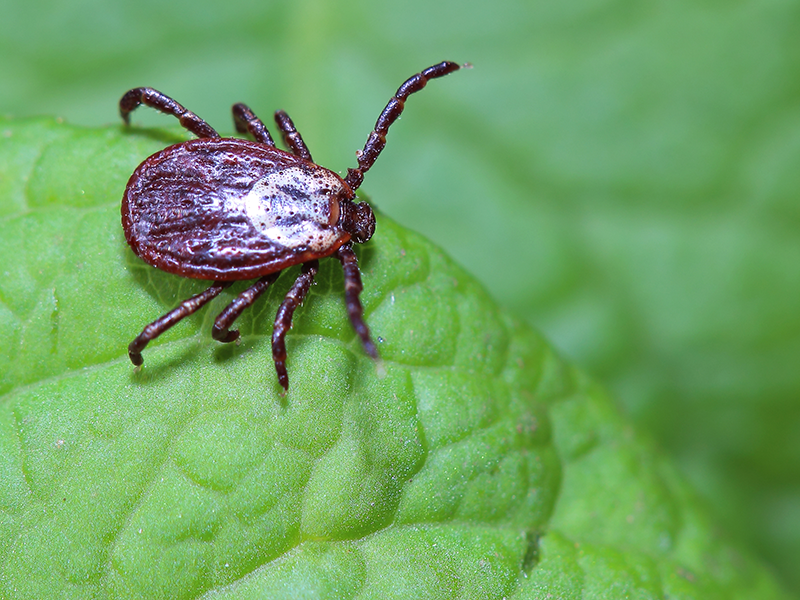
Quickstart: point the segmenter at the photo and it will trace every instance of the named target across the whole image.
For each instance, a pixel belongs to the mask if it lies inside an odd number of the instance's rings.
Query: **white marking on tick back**
[[[331,212],[331,200],[342,188],[341,182],[333,175],[322,170],[311,175],[297,167],[289,167],[280,171],[273,172],[256,182],[243,200],[243,209],[251,224],[262,236],[288,248],[307,248],[315,252],[329,248],[342,235],[338,228],[330,226]]]

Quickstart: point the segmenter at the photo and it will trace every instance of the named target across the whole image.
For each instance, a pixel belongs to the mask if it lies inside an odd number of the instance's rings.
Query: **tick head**
[[[351,235],[352,240],[357,243],[365,243],[371,238],[374,232],[376,223],[374,214],[369,205],[365,202],[355,203],[349,200],[342,200],[340,204],[340,217],[339,224],[342,229]]]

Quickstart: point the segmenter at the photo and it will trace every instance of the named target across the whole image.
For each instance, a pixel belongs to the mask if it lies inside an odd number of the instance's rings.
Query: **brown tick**
[[[223,343],[238,340],[239,332],[230,328],[237,317],[275,281],[282,270],[301,263],[300,273],[280,306],[273,325],[272,352],[280,385],[288,390],[285,340],[295,310],[303,301],[318,270],[318,259],[333,255],[343,264],[346,308],[352,324],[367,354],[377,361],[378,353],[365,322],[359,296],[363,288],[353,243],[366,243],[374,233],[375,217],[368,203],[355,201],[355,193],[386,144],[387,129],[400,117],[407,97],[423,89],[429,80],[457,71],[462,65],[447,61],[427,68],[403,83],[382,112],[362,151],[357,153],[358,167],[349,169],[344,178],[314,163],[302,138],[287,114],[280,110],[273,115],[289,152],[278,149],[262,121],[244,104],[235,104],[232,109],[236,131],[250,134],[256,141],[221,137],[207,122],[152,87],[129,90],[120,101],[120,116],[129,124],[129,114],[142,103],[179,119],[182,126],[200,138],[173,145],[147,158],[131,175],[122,200],[122,223],[127,242],[137,255],[152,266],[180,276],[214,281],[207,290],[182,302],[179,306],[150,324],[129,344],[129,357],[135,366],[143,364],[142,350],[153,339],[206,304],[235,281],[260,278],[222,310],[211,329],[213,338]]]

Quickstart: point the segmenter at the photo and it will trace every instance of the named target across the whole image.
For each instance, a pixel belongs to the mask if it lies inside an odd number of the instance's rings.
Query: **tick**
[[[120,99],[120,114],[127,125],[130,113],[142,103],[179,119],[182,126],[199,138],[170,146],[146,159],[130,176],[122,202],[122,223],[126,239],[135,254],[154,267],[173,274],[214,282],[203,292],[185,300],[174,309],[146,326],[128,347],[130,359],[136,367],[143,364],[142,352],[149,342],[212,300],[235,281],[259,278],[232,301],[217,317],[211,331],[214,339],[226,343],[238,340],[240,331],[230,329],[235,320],[276,280],[283,269],[300,264],[300,272],[277,311],[272,338],[272,353],[280,385],[288,391],[285,338],[297,307],[304,301],[323,257],[336,256],[344,270],[345,303],[348,315],[366,353],[377,361],[378,353],[365,321],[359,295],[363,288],[353,244],[367,242],[375,231],[375,216],[367,202],[355,202],[357,189],[385,146],[389,127],[400,117],[408,96],[423,89],[429,80],[444,77],[463,66],[446,60],[407,79],[385,106],[357,159],[358,167],[348,169],[345,178],[313,162],[311,154],[288,114],[277,110],[274,117],[288,151],[278,149],[263,122],[245,104],[237,103],[232,108],[236,132],[250,134],[256,141],[221,137],[209,124],[166,95],[152,88],[134,88]]]

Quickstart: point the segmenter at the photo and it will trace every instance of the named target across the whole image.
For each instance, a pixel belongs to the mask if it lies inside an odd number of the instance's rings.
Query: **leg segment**
[[[238,103],[233,105],[232,109],[235,127],[238,133],[249,133],[259,142],[274,147],[275,143],[262,121],[258,118],[248,106],[242,103]]]
[[[141,334],[135,338],[128,348],[130,360],[136,366],[143,364],[142,351],[150,341],[156,338],[184,318],[192,314],[218,295],[233,282],[216,282],[203,292],[183,301],[179,306],[145,327]]]
[[[358,167],[354,169],[349,169],[345,180],[354,192],[362,183],[364,174],[370,169],[385,146],[387,133],[389,128],[403,112],[405,100],[412,94],[422,90],[430,79],[439,78],[460,69],[463,66],[450,61],[446,61],[430,67],[413,76],[403,83],[388,103],[379,117],[373,130],[370,134],[362,151],[357,153]]]
[[[347,243],[340,247],[335,254],[342,264],[344,270],[345,286],[345,298],[348,315],[366,353],[375,360],[379,359],[377,349],[370,336],[369,329],[363,318],[363,309],[359,297],[363,287],[355,253],[352,248],[352,243]]]
[[[172,115],[178,118],[183,127],[201,138],[215,138],[220,137],[218,133],[202,119],[166,95],[152,88],[135,88],[124,94],[120,101],[120,113],[125,123],[129,125],[129,114],[141,104],[150,106],[166,114]]]
[[[273,357],[279,381],[284,390],[288,390],[288,376],[285,363],[287,355],[285,344],[285,337],[291,327],[293,315],[296,309],[303,301],[308,292],[319,267],[318,260],[312,260],[302,265],[302,269],[295,282],[287,294],[277,313],[274,325],[272,343]]]
[[[212,328],[212,337],[220,342],[227,343],[236,341],[240,335],[238,330],[229,331],[229,328],[233,323],[247,307],[253,304],[260,296],[280,275],[280,271],[263,277],[254,284],[245,290],[219,314]]]
[[[282,134],[284,142],[294,155],[298,156],[307,160],[313,162],[311,155],[300,134],[296,129],[292,121],[286,112],[282,111],[276,111],[274,118]]]

